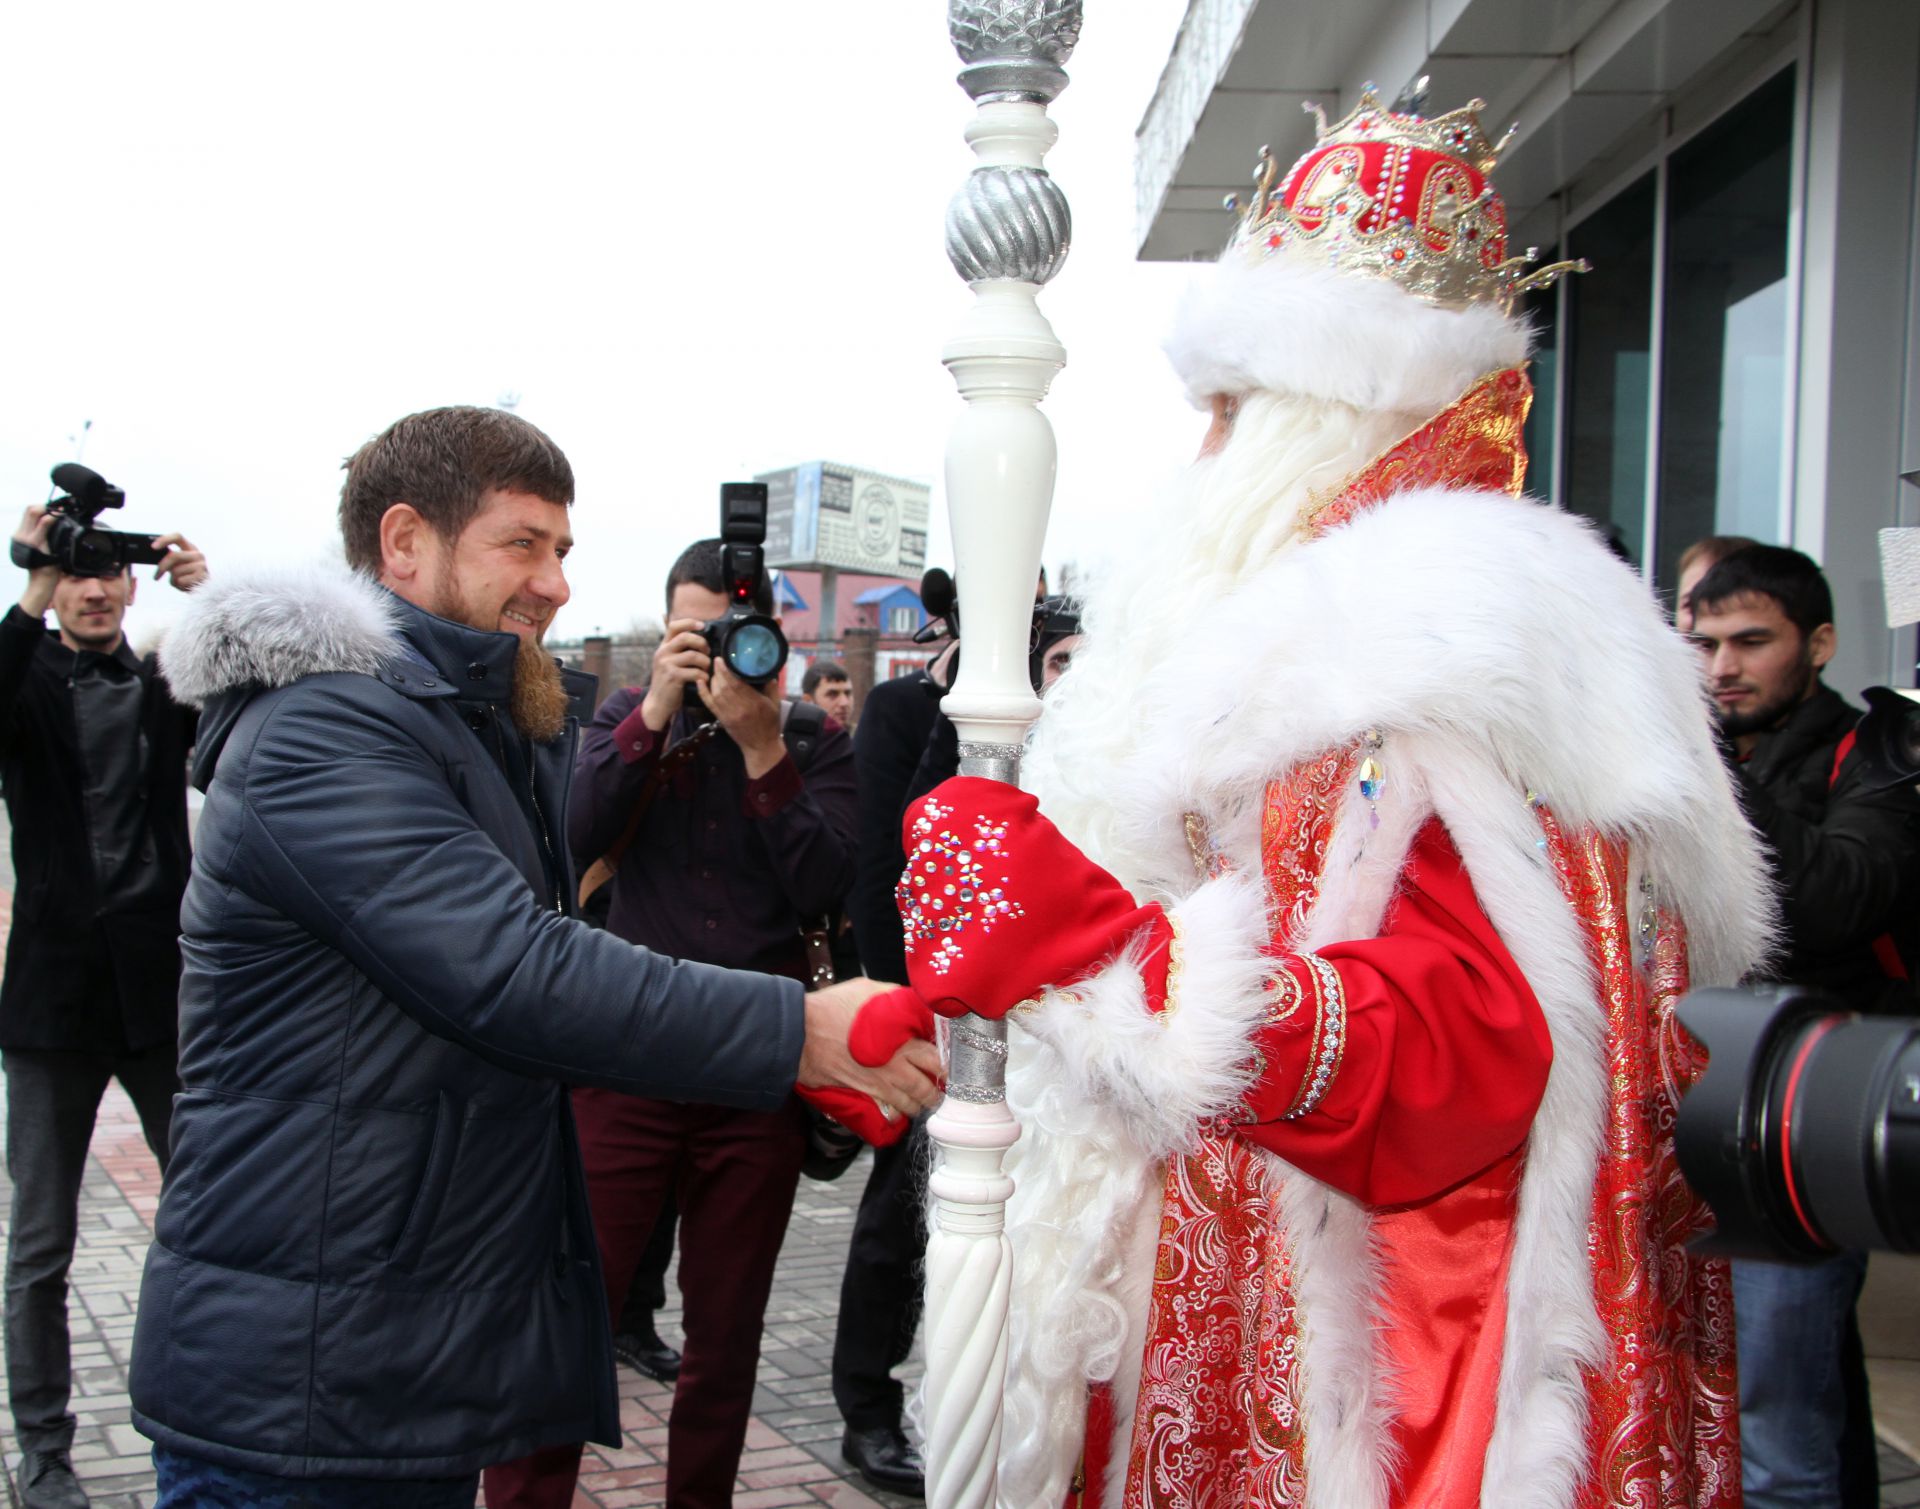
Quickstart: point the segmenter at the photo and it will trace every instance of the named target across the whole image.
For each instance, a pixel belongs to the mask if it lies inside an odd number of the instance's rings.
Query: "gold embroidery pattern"
[[[1605,1048],[1609,1084],[1607,1136],[1596,1178],[1589,1235],[1596,1307],[1610,1340],[1609,1364],[1588,1377],[1589,1437],[1597,1447],[1581,1505],[1656,1503],[1678,1509],[1735,1509],[1741,1500],[1730,1289],[1725,1264],[1695,1258],[1683,1245],[1706,1228],[1706,1214],[1679,1176],[1671,1138],[1679,1094],[1699,1069],[1698,1051],[1673,1020],[1673,1006],[1687,985],[1684,932],[1676,919],[1662,918],[1650,975],[1637,966],[1626,844],[1586,831],[1566,831],[1548,807],[1536,807],[1555,876],[1582,924],[1605,1018]]]
[[[1315,1023],[1307,1067],[1294,1101],[1280,1119],[1292,1120],[1309,1114],[1319,1106],[1336,1076],[1344,1054],[1346,1019],[1344,988],[1335,966],[1315,954],[1300,955],[1314,983]]]
[[[1532,400],[1532,387],[1524,370],[1516,367],[1487,375],[1446,411],[1368,464],[1353,478],[1328,493],[1308,514],[1307,527],[1317,536],[1348,522],[1357,514],[1400,491],[1422,487],[1480,488],[1518,496],[1524,485],[1527,461],[1522,433]]]

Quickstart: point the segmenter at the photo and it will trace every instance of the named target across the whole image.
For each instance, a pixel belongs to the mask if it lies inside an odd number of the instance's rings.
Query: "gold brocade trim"
[[[1164,1000],[1160,1015],[1163,1021],[1172,1017],[1178,1008],[1178,994],[1184,962],[1183,935],[1181,924],[1170,912],[1165,916],[1171,930],[1168,945],[1168,968]]]
[[[1343,985],[1335,966],[1310,952],[1299,956],[1312,982],[1315,1017],[1307,1064],[1294,1099],[1280,1120],[1292,1120],[1307,1115],[1319,1106],[1336,1078],[1344,1056],[1347,1017]]]
[[[1524,487],[1527,463],[1523,433],[1533,396],[1532,386],[1523,367],[1489,373],[1446,410],[1366,465],[1357,474],[1315,498],[1303,522],[1315,536],[1349,522],[1354,516],[1395,493],[1417,487],[1480,488],[1518,496]]]

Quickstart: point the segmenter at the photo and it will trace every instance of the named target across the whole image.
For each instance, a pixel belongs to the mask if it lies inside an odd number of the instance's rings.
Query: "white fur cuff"
[[[1209,881],[1169,912],[1180,932],[1180,963],[1163,1013],[1148,1011],[1138,945],[1097,976],[1067,992],[1047,992],[1038,1009],[1019,1018],[1022,1025],[1055,1050],[1072,1081],[1066,1093],[1109,1106],[1123,1119],[1131,1140],[1148,1157],[1163,1157],[1192,1146],[1199,1124],[1236,1108],[1247,1090],[1252,1069],[1249,1039],[1266,1017],[1266,981],[1272,965],[1261,950],[1267,939],[1266,907],[1260,884],[1235,875]]]
[[[1480,304],[1457,309],[1429,305],[1383,278],[1306,268],[1276,260],[1250,261],[1236,251],[1199,275],[1185,297],[1165,347],[1195,406],[1204,407],[1214,395],[1264,390],[1343,403],[1364,411],[1436,413],[1462,395],[1483,375],[1524,362],[1530,342],[1524,321]]]

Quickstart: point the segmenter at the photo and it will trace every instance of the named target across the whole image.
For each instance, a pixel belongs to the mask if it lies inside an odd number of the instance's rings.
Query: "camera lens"
[[[1844,1011],[1832,997],[1793,986],[1760,991],[1706,990],[1691,993],[1680,1005],[1681,1022],[1710,1050],[1709,1068],[1683,1099],[1676,1129],[1676,1151],[1686,1180],[1714,1211],[1719,1230],[1707,1248],[1733,1255],[1811,1260],[1845,1249],[1920,1251],[1920,1020],[1904,1017],[1863,1017]]]
[[[727,665],[740,679],[757,683],[765,682],[779,670],[786,658],[787,647],[777,627],[766,619],[752,618],[736,623],[728,637],[724,653]]]

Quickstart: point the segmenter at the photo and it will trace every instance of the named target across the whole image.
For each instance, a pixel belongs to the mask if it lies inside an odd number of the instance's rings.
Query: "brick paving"
[[[841,1272],[852,1221],[870,1162],[864,1158],[836,1184],[804,1182],[778,1267],[748,1438],[735,1493],[735,1509],[899,1509],[919,1502],[864,1489],[839,1457],[841,1423],[830,1394],[829,1367]],[[132,1105],[116,1083],[103,1103],[84,1182],[69,1305],[75,1376],[75,1466],[97,1509],[149,1509],[155,1498],[148,1443],[129,1424],[127,1373],[139,1279],[159,1193],[158,1169],[144,1143]],[[589,1447],[573,1509],[642,1509],[664,1503],[666,1415],[671,1403],[670,1389],[621,1369],[623,1441],[621,1448]],[[18,1463],[0,1378],[0,1440],[9,1470],[8,1501],[12,1500],[11,1468]],[[678,1342],[678,1297],[670,1283],[670,1307],[659,1316],[663,1335]],[[12,1190],[0,1175],[0,1212]],[[917,1358],[901,1374],[909,1379],[919,1370]]]

